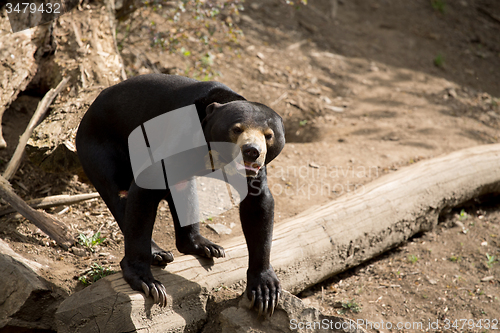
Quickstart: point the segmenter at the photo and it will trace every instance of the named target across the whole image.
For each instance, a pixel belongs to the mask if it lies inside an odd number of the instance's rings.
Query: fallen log
[[[117,48],[115,38],[114,10],[113,0],[105,0],[106,6],[101,2],[94,2],[86,5],[86,10],[75,10],[58,18],[51,35],[55,41],[56,49],[50,59],[45,61],[42,69],[48,72],[36,75],[43,81],[43,77],[47,78],[57,73],[61,76],[68,76],[72,78],[71,87],[57,98],[52,106],[52,110],[42,123],[36,127],[26,146],[26,152],[31,161],[44,170],[50,172],[77,172],[81,168],[74,143],[77,128],[83,115],[101,90],[122,80],[126,79],[123,63]]]
[[[84,201],[100,197],[100,195],[96,192],[92,193],[73,195],[57,195],[48,197],[33,199],[25,202],[31,207],[34,208],[47,208],[78,203]],[[0,217],[4,215],[16,212],[16,210],[11,207],[7,207],[7,208],[0,210]]]
[[[444,210],[489,193],[500,193],[500,144],[470,148],[418,163],[391,174],[386,175],[366,185],[362,192],[348,194],[323,206],[313,208],[275,226],[272,253],[272,263],[285,289],[296,293],[325,279],[372,258],[403,242],[415,234],[430,230],[437,225],[439,214]],[[196,330],[207,319],[206,306],[209,291],[221,285],[230,286],[245,280],[248,260],[245,239],[241,235],[222,244],[226,251],[226,258],[213,261],[191,256],[181,256],[164,269],[153,268],[154,276],[166,286],[168,297],[168,305],[165,309],[152,305],[152,299],[132,290],[119,273],[103,279],[66,299],[57,310],[56,317],[58,332],[81,332],[114,331],[163,332]]]
[[[44,212],[35,210],[26,204],[12,189],[9,182],[4,177],[0,176],[0,197],[10,204],[13,208],[34,224],[47,235],[53,239],[62,247],[67,250],[70,246],[74,244],[75,242],[66,226],[64,224],[48,214]]]

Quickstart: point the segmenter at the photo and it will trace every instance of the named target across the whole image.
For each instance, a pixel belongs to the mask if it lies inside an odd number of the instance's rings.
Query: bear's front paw
[[[124,258],[120,264],[124,279],[128,282],[132,289],[139,291],[144,291],[146,298],[151,295],[155,304],[159,304],[161,308],[167,306],[167,295],[166,290],[162,283],[154,279],[150,267],[150,263],[137,262],[133,262]]]
[[[205,238],[200,235],[195,236],[184,240],[177,240],[177,247],[180,252],[186,254],[190,254],[202,256],[208,258],[220,258],[225,257],[225,251],[221,246],[217,245]]]
[[[151,245],[152,259],[151,263],[152,265],[164,267],[165,266],[169,263],[174,261],[174,259],[173,255],[170,251],[166,251],[161,248],[152,240],[151,241]]]
[[[247,296],[251,302],[250,307],[258,310],[259,317],[263,313],[272,316],[275,308],[278,303],[281,291],[281,285],[272,267],[261,271],[255,272],[248,271],[247,276],[247,291],[246,289]]]

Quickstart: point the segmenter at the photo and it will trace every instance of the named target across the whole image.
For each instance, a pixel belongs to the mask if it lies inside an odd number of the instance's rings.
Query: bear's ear
[[[282,118],[278,114],[278,120],[274,122],[275,126],[272,126],[273,130],[275,134],[275,139],[273,145],[269,147],[266,155],[266,159],[265,163],[266,165],[278,156],[284,147],[285,143],[285,130]]]
[[[217,108],[221,106],[222,105],[216,102],[215,102],[213,103],[212,103],[206,107],[206,115],[208,116],[212,114],[215,110]]]

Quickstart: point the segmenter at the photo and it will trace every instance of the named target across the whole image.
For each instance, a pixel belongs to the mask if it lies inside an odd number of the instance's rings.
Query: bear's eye
[[[232,129],[233,133],[234,133],[238,135],[242,133],[244,131],[239,127],[235,127]]]
[[[271,134],[266,134],[265,136],[266,140],[271,140],[273,137],[273,135]]]

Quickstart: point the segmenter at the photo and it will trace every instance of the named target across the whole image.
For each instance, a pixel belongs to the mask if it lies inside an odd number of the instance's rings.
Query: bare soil
[[[176,74],[198,76],[196,68],[203,67],[203,57],[210,51],[210,73],[218,73],[212,78],[224,83],[248,99],[269,105],[284,118],[287,131],[287,144],[281,155],[269,166],[270,186],[276,201],[276,224],[314,205],[325,203],[349,191],[363,191],[363,185],[376,178],[422,160],[467,147],[500,142],[500,2],[493,0],[427,1],[369,0],[338,1],[336,16],[331,16],[331,1],[319,0],[304,6],[288,6],[279,1],[247,1],[243,12],[233,19],[244,32],[237,43],[224,43],[212,48],[193,38],[184,41],[190,56],[150,47],[150,21],[154,20],[156,29],[171,30],[174,24],[146,7],[138,11],[136,19],[147,17],[124,41],[122,52],[129,74],[142,74],[157,70]],[[462,327],[461,319],[500,319],[500,262],[493,262],[488,267],[486,254],[500,258],[500,206],[497,201],[485,206],[467,206],[465,215],[459,216],[460,208],[442,218],[443,223],[434,231],[416,237],[378,258],[303,292],[300,296],[326,313],[345,312],[348,317],[376,322],[423,322],[425,332],[429,321],[458,320],[457,327],[450,327],[451,331],[487,332],[486,326]],[[85,287],[77,279],[95,262],[118,271],[123,252],[123,235],[101,199],[48,210],[70,226],[75,235],[101,233],[104,242],[90,250],[78,245],[72,253],[58,247],[28,221],[16,214],[0,217],[0,235],[15,251],[46,266],[43,277],[61,288],[61,293],[71,294]],[[93,187],[80,181],[77,176],[45,174],[26,160],[12,182],[17,193],[26,199],[58,194],[92,193]],[[3,162],[8,161],[41,96],[25,93],[5,113],[3,126],[8,148],[0,153]],[[202,233],[215,242],[242,233],[236,208],[202,223]],[[161,203],[153,238],[176,256],[172,221],[167,203]],[[231,235],[218,235],[207,227],[208,223],[221,223],[233,229]],[[362,308],[360,313],[342,308],[342,302],[353,300]],[[444,3],[444,12],[434,8],[431,3]],[[419,331],[379,328],[372,331]],[[117,37],[123,37],[123,25]],[[233,297],[230,292],[221,299]]]
[[[473,206],[466,208],[466,213],[461,217],[459,212],[443,217],[442,222],[434,231],[419,235],[391,251],[360,266],[332,278],[299,294],[305,302],[320,309],[327,314],[343,314],[357,322],[369,331],[392,332],[418,332],[422,331],[441,332],[493,332],[499,329],[499,297],[498,278],[500,271],[500,266],[498,262],[488,264],[488,256],[494,253],[498,257],[500,221],[498,206],[479,208]],[[361,307],[358,312],[355,305]]]

